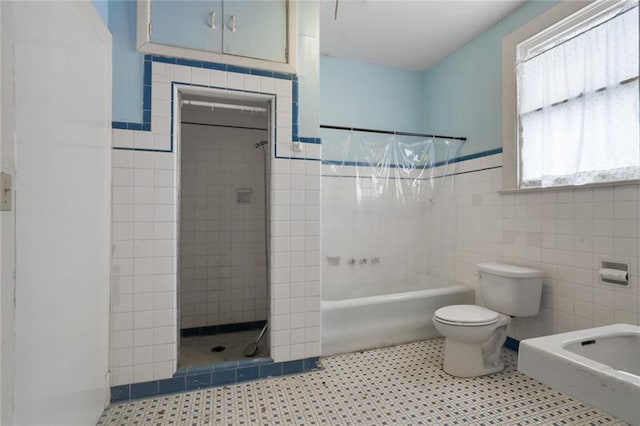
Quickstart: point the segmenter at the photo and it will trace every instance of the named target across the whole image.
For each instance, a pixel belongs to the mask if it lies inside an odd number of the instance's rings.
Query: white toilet
[[[474,377],[502,371],[505,365],[500,359],[501,349],[506,339],[506,329],[512,316],[532,316],[538,313],[541,295],[543,272],[535,269],[503,264],[478,264],[479,284],[486,308],[475,305],[453,305],[440,308],[434,314],[433,321],[437,330],[446,337],[443,367],[445,372],[458,377]]]

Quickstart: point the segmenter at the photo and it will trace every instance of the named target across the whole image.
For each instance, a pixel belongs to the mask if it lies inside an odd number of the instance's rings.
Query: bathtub
[[[424,283],[420,285],[423,289],[337,300],[321,300],[321,355],[326,356],[417,341],[441,336],[432,323],[432,315],[439,307],[455,304],[474,304],[474,290],[467,286],[430,278]],[[415,284],[407,287],[415,288]]]
[[[603,410],[633,425],[640,425],[640,327],[626,324],[617,324],[601,327],[524,340],[520,343],[518,359],[518,370],[527,375],[549,386]]]

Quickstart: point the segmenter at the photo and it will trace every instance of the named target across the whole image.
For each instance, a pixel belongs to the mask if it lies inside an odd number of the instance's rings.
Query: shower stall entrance
[[[269,99],[224,94],[207,96],[182,92],[178,114],[173,119],[178,130],[179,152],[178,286],[178,321],[179,327],[178,368],[241,360],[250,357],[269,357],[269,336],[267,323],[269,316],[269,293],[268,288],[269,194],[271,119]]]

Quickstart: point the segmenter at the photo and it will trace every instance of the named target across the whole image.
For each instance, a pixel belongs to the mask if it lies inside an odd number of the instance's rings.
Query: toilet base
[[[445,341],[445,348],[443,360],[443,370],[450,375],[458,377],[476,377],[496,373],[504,370],[504,364],[500,358],[502,347],[506,338],[506,326],[504,326],[505,332],[499,330],[484,344],[472,344],[459,342],[447,337]]]

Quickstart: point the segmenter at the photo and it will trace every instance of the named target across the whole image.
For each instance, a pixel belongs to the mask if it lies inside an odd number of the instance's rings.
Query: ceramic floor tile
[[[441,370],[443,338],[337,356],[321,360],[323,369],[300,375],[281,377],[125,403],[109,405],[99,420],[98,425],[357,425],[614,425],[625,425],[614,417],[552,389],[516,371],[517,354],[506,349],[503,354],[505,371],[489,376],[463,379],[451,377]]]

